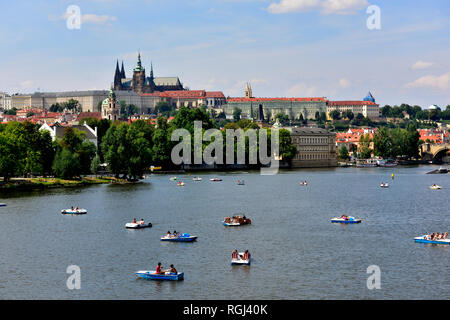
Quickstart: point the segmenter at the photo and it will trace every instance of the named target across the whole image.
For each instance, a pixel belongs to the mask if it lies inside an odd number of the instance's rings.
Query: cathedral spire
[[[122,65],[120,75],[121,75],[121,79],[127,78],[126,77],[124,68],[124,64],[122,60]]]
[[[151,63],[150,78],[153,79],[154,77],[153,70],[153,66],[151,61]]]
[[[116,67],[114,79],[114,88],[119,89],[121,85],[121,76],[119,68],[118,60],[117,59],[116,66]]]
[[[138,54],[138,58],[136,68],[133,70],[139,72],[141,71],[144,71],[144,68],[142,67],[141,58],[140,51]]]

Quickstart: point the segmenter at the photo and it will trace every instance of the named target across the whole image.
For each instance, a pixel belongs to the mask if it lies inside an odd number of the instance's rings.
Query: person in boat
[[[134,222],[136,225],[137,222],[135,217],[133,220],[133,224]]]
[[[434,232],[430,235],[430,240],[434,240],[435,235]]]
[[[140,225],[144,225],[144,221],[142,218],[139,222]]]
[[[179,273],[177,271],[173,264],[171,264],[170,267],[169,271],[171,274],[175,274],[175,275]]]
[[[447,233],[446,231],[443,235],[442,239],[447,239],[448,234]]]
[[[74,207],[72,205],[71,210],[72,211],[74,211]]]
[[[232,254],[232,259],[238,259],[238,253],[237,249],[235,249]]]
[[[225,223],[230,223],[230,218],[229,217],[225,217],[224,219]]]
[[[170,231],[166,231],[168,232],[165,234],[165,237],[170,237],[171,236],[171,232]]]
[[[154,273],[159,274],[164,274],[164,271],[162,269],[161,262],[158,262],[156,269],[156,272]]]
[[[250,254],[248,250],[247,249],[244,253],[243,258],[245,260],[249,260],[250,256]]]
[[[174,230],[173,235],[173,237],[179,237],[179,235],[176,230]]]
[[[437,232],[435,236],[435,240],[437,240],[441,239],[441,236],[439,232]]]
[[[341,216],[341,219],[348,220],[348,216],[344,214]]]

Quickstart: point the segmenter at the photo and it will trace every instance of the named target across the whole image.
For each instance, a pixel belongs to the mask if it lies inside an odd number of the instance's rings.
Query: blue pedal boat
[[[192,242],[196,240],[197,238],[197,236],[192,236],[186,233],[184,233],[176,237],[171,236],[167,236],[161,237],[161,241],[181,242]]]
[[[342,223],[346,224],[361,223],[361,219],[357,219],[351,216],[349,216],[348,219],[345,219],[340,217],[332,218],[331,221],[333,223]]]
[[[137,271],[136,274],[139,278],[150,280],[167,280],[176,281],[183,280],[184,278],[184,272],[179,272],[176,274],[172,273],[162,274],[156,274],[156,271],[152,270],[153,271]]]
[[[0,207],[5,207],[8,206],[4,203],[0,203]]]
[[[422,235],[424,236],[416,237],[414,238],[415,242],[422,243],[440,244],[450,244],[450,239],[446,239],[432,240],[428,240],[426,239],[428,235]]]

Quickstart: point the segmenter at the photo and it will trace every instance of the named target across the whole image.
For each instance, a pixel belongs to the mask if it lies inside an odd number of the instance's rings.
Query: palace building
[[[123,61],[121,69],[119,69],[119,63],[117,61],[113,84],[114,90],[122,90],[133,91],[139,94],[144,93],[148,93],[179,90],[184,90],[183,86],[178,77],[154,77],[153,66],[151,63],[150,75],[146,77],[145,69],[142,65],[140,52],[139,54],[136,67],[133,70],[132,78],[126,78]]]

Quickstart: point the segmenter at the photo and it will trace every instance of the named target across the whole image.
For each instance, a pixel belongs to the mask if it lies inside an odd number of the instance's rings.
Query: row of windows
[[[322,153],[320,154],[297,154],[295,158],[297,159],[304,160],[318,160],[329,159],[329,154],[327,153]]]
[[[305,143],[309,144],[313,143],[318,144],[328,144],[328,137],[324,137],[304,138],[300,138],[294,137],[293,140],[294,143],[300,143],[305,144]]]
[[[300,151],[328,151],[329,146],[327,145],[325,146],[302,146],[296,148]]]

